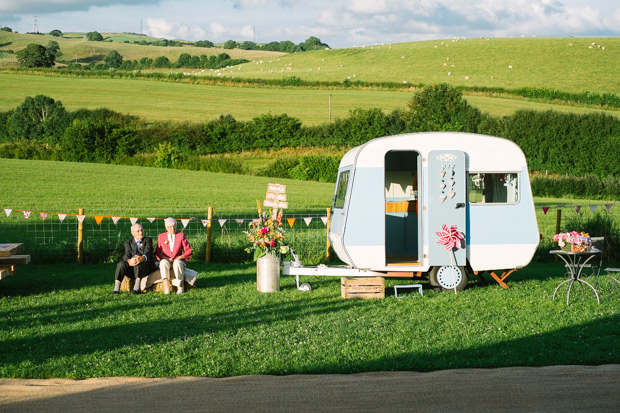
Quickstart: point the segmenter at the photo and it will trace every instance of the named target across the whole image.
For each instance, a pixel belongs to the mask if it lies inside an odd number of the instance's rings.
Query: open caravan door
[[[422,212],[427,214],[428,230],[428,251],[431,268],[429,275],[429,281],[432,286],[439,287],[445,290],[463,290],[467,284],[466,263],[467,218],[466,181],[466,155],[463,151],[449,150],[437,150],[429,152],[428,159],[428,182],[429,188],[425,192],[428,197],[428,210]],[[446,245],[438,243],[442,237],[445,244],[446,238],[451,239],[461,246],[450,248],[450,243]],[[460,239],[459,234],[465,237]]]

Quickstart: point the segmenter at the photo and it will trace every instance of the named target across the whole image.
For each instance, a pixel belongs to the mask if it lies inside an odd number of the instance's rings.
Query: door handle
[[[455,209],[463,208],[465,207],[465,203],[457,203],[455,207]]]

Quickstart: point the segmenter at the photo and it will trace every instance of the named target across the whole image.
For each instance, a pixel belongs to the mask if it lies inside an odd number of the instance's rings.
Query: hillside
[[[63,54],[60,60],[71,60],[79,63],[86,64],[92,61],[99,62],[111,51],[115,50],[121,54],[125,60],[139,60],[144,57],[155,59],[160,56],[165,56],[171,61],[176,61],[181,53],[185,53],[198,56],[203,54],[207,56],[216,55],[226,52],[233,59],[246,59],[250,60],[275,58],[285,54],[278,52],[243,50],[238,49],[226,50],[217,47],[208,48],[185,45],[181,47],[172,46],[166,47],[134,44],[133,41],[147,40],[151,41],[156,39],[131,34],[107,33],[101,33],[107,41],[96,42],[92,41],[87,41],[82,33],[65,33],[63,38],[46,35],[24,34],[1,31],[0,36],[0,51],[19,51],[31,43],[40,44],[46,46],[50,40],[57,41]],[[2,53],[3,66],[16,66],[17,62],[14,54]],[[127,40],[131,43],[123,43]]]

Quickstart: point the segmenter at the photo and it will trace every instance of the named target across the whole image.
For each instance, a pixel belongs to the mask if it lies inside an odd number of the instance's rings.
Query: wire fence
[[[87,263],[114,262],[120,259],[124,251],[123,242],[131,237],[130,229],[134,222],[143,225],[145,235],[156,240],[158,234],[165,232],[164,219],[170,215],[178,221],[178,230],[185,233],[194,252],[190,261],[207,261],[207,245],[209,230],[211,234],[209,249],[211,262],[242,262],[251,260],[252,256],[244,251],[249,245],[245,234],[251,221],[258,218],[257,213],[221,213],[209,217],[206,210],[204,215],[175,211],[147,216],[129,211],[116,215],[117,211],[98,211],[99,216],[76,213],[60,213],[4,209],[5,213],[0,218],[0,243],[24,243],[25,253],[31,255],[33,263],[62,262],[78,262],[78,243],[82,241],[83,256],[81,261]],[[288,242],[296,253],[310,262],[320,262],[327,250],[327,236],[328,214],[327,208],[297,212],[284,213],[282,219]]]

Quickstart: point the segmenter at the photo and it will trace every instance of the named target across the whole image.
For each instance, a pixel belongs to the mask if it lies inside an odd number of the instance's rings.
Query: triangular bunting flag
[[[218,221],[220,225],[220,227],[223,227],[225,224],[227,220],[225,219],[218,219]]]
[[[5,212],[7,217],[9,217],[12,211],[12,209],[4,209],[4,213]]]
[[[116,225],[120,219],[120,217],[111,217],[114,224]]]
[[[551,207],[545,206],[543,207],[542,208],[543,212],[546,216],[546,214],[550,208]]]
[[[152,223],[157,219],[155,218],[147,218],[147,220],[151,223]]]
[[[296,218],[287,218],[287,222],[288,222],[290,228],[292,228],[295,222]]]
[[[326,216],[322,216],[321,219],[324,225],[328,225],[327,224],[328,217]]]
[[[78,215],[76,216],[77,218],[79,223],[83,223],[84,219],[85,219],[85,215]]]
[[[183,228],[187,228],[186,227],[190,221],[190,219],[181,219],[182,225],[183,223]]]
[[[97,225],[101,225],[99,224],[101,223],[104,216],[100,215],[95,215],[94,217],[97,224]]]
[[[579,213],[580,209],[581,209],[581,205],[575,205],[574,207],[576,212]]]
[[[312,220],[312,217],[305,217],[304,220],[305,223],[308,228]]]
[[[592,213],[596,213],[595,212],[597,205],[591,205],[589,206]]]
[[[612,206],[612,204],[608,203],[609,204],[605,204],[607,211],[608,212],[610,212],[610,210]]]
[[[29,219],[30,215],[31,215],[31,211],[24,211],[26,210],[22,211],[25,219]]]
[[[208,220],[206,219],[201,219],[201,221],[203,225],[203,227],[206,227],[208,223]]]
[[[240,226],[243,224],[243,219],[237,219],[235,220],[239,227]]]
[[[44,212],[40,212],[40,214],[42,221],[45,221],[48,215],[48,213]]]
[[[67,215],[65,214],[59,214],[61,213],[57,214],[60,222],[61,223],[63,222]]]
[[[131,216],[130,221],[132,224],[133,225],[135,225],[137,222],[139,218],[133,217],[132,218]]]

